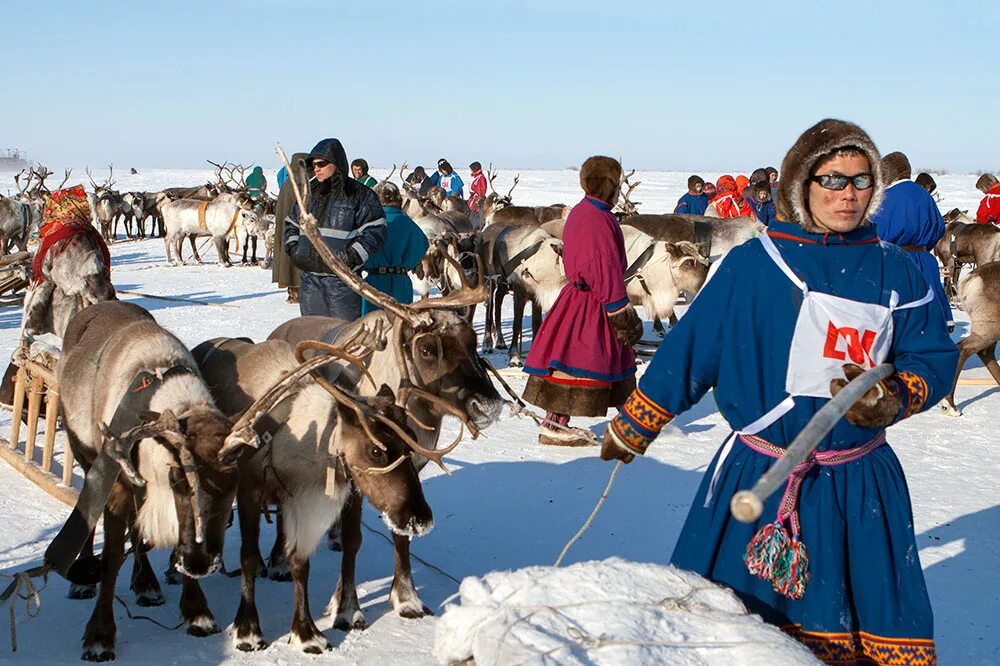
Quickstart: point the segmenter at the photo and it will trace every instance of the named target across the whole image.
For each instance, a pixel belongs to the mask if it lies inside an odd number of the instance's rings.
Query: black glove
[[[293,263],[299,270],[311,273],[318,273],[320,274],[329,273],[329,269],[325,264],[322,259],[312,246],[311,242],[306,238],[300,238],[298,242],[291,243],[286,246],[287,251]]]
[[[898,381],[894,375],[884,380],[864,394],[861,399],[857,402],[846,412],[845,417],[849,422],[860,427],[877,428],[884,428],[895,422],[903,403],[903,397],[900,390]],[[843,368],[846,379],[837,378],[830,381],[831,396],[835,396],[852,380],[866,370],[855,364],[845,364]]]
[[[615,333],[616,337],[626,345],[631,346],[635,344],[641,339],[643,332],[643,324],[641,320],[638,316],[633,306],[629,305],[623,309],[609,316],[609,321]]]
[[[352,247],[348,247],[335,253],[336,258],[343,262],[345,264],[353,271],[359,269],[364,263],[356,250]]]

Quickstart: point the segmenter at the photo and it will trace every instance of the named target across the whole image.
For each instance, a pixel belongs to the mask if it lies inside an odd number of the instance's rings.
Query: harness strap
[[[232,219],[231,224],[225,235],[228,242],[228,238],[233,232],[242,209],[238,205]],[[236,245],[235,252],[240,252],[240,242],[238,234],[234,234],[236,238]]]
[[[547,239],[542,239],[522,250],[502,264],[502,271],[505,277],[510,276],[519,264],[531,257],[537,252]]]
[[[206,215],[206,211],[210,201],[202,201],[199,203],[198,214],[198,222],[200,230],[207,231]]]
[[[393,274],[404,275],[408,272],[407,269],[400,267],[379,267],[372,269],[367,269],[369,273],[378,275]]]
[[[652,256],[655,250],[655,239],[649,245],[626,270],[624,276],[624,280],[627,282],[636,276],[639,271],[643,268]]]
[[[789,279],[794,284],[801,290],[804,295],[808,294],[809,290],[805,282],[798,277],[792,270],[785,261],[771,238],[766,234],[762,234],[759,239],[766,252],[775,264]]]
[[[711,258],[712,240],[712,224],[700,221],[693,221],[693,236],[694,242],[699,248],[704,250],[701,254],[707,258]]]
[[[103,448],[85,476],[84,483],[76,504],[66,522],[46,550],[44,557],[45,564],[72,582],[81,585],[95,584],[101,579],[96,558],[78,559],[83,547],[102,515],[113,487],[121,472],[119,465]],[[140,424],[138,415],[148,408],[155,393],[154,389],[171,377],[194,373],[189,367],[177,365],[163,371],[142,371],[137,374],[126,391],[109,425],[110,432],[119,435]],[[144,499],[144,491],[140,488],[134,488],[138,510]],[[134,443],[124,453],[131,456]]]
[[[793,469],[777,512],[777,523],[790,522],[792,536],[797,538],[800,533],[800,526],[798,514],[798,504],[801,487],[807,473],[817,466],[836,466],[859,460],[887,442],[884,430],[873,439],[862,446],[844,450],[835,450],[811,453],[805,461]],[[754,435],[739,435],[739,440],[748,447],[756,452],[774,459],[779,458],[785,453],[785,449]]]

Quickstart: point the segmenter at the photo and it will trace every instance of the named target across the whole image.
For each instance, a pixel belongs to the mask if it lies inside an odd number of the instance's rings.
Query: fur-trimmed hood
[[[784,158],[780,171],[782,175],[778,188],[777,209],[779,219],[798,224],[808,231],[816,232],[822,230],[811,218],[807,198],[808,180],[816,166],[822,159],[839,149],[855,146],[866,155],[875,181],[871,198],[861,226],[871,223],[869,219],[878,209],[882,201],[885,184],[880,153],[867,133],[855,124],[845,121],[833,119],[825,119],[808,129],[800,136]]]
[[[609,204],[614,204],[620,186],[622,174],[622,167],[616,159],[604,156],[592,156],[585,161],[580,170],[580,184],[586,194]]]
[[[910,179],[912,175],[912,169],[906,154],[896,151],[886,155],[882,158],[883,174],[887,187],[897,181]]]

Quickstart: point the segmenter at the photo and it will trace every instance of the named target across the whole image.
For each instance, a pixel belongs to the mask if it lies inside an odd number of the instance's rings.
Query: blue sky
[[[994,72],[1000,26],[1000,2],[781,2],[759,3],[555,0],[474,2],[314,1],[94,2],[94,9],[75,2],[4,0],[5,101],[0,106],[0,147],[20,147],[47,164],[189,167],[205,166],[204,158],[276,165],[273,144],[304,150],[326,135],[342,138],[351,157],[363,156],[376,165],[430,163],[444,155],[462,169],[473,159],[510,167],[562,168],[599,152],[622,157],[629,167],[668,169],[740,169],[778,163],[799,132],[825,116],[842,117],[866,127],[882,151],[904,150],[916,167],[965,171],[1000,168],[1000,82]]]

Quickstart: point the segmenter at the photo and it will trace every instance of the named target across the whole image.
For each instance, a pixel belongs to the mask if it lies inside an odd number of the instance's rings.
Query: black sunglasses
[[[830,190],[844,190],[849,183],[853,184],[854,188],[858,190],[866,190],[872,187],[874,183],[874,178],[872,174],[868,173],[861,173],[854,176],[847,176],[836,174],[827,174],[811,176],[809,180],[818,183],[822,188]]]
[[[314,169],[318,169],[327,166],[330,162],[320,159],[314,159],[311,164]]]

